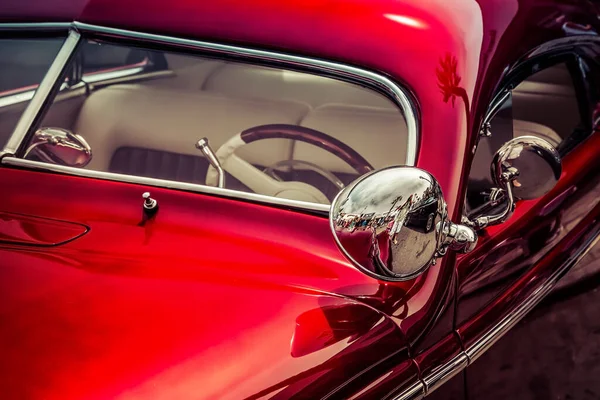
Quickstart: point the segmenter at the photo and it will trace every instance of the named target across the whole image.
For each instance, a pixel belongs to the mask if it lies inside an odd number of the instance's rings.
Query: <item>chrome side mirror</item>
[[[25,152],[24,159],[33,154],[45,162],[74,167],[84,167],[91,161],[92,157],[91,148],[82,136],[73,133],[65,129],[59,128],[43,128],[36,131],[30,145]]]
[[[483,214],[488,210],[502,206],[497,212],[472,218],[472,225],[479,229],[506,221],[513,213],[516,201],[520,199],[529,200],[541,197],[548,193],[555,185],[560,177],[562,170],[561,158],[556,149],[546,140],[533,136],[521,136],[508,141],[498,150],[493,159],[491,167],[492,178],[497,188],[493,189],[489,203],[485,205],[479,214]]]
[[[337,244],[343,253],[366,274],[382,280],[399,281],[411,279],[422,273],[435,262],[436,258],[444,255],[448,248],[465,252],[472,250],[477,242],[477,237],[473,229],[463,225],[454,224],[448,220],[447,209],[439,184],[432,175],[418,168],[397,166],[375,171],[361,177],[339,193],[332,203],[330,215],[330,226]]]

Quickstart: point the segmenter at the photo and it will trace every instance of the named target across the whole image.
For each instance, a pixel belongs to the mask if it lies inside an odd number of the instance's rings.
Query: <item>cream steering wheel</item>
[[[325,204],[329,204],[329,200],[320,190],[309,184],[295,181],[285,182],[277,180],[266,174],[238,156],[234,154],[237,149],[247,144],[260,140],[274,138],[281,138],[301,141],[318,146],[330,152],[345,161],[359,173],[363,174],[372,171],[373,167],[359,154],[347,145],[332,137],[316,130],[294,125],[274,124],[254,127],[246,130],[234,136],[221,146],[215,154],[222,168],[249,188],[256,193],[276,197]],[[206,185],[216,186],[218,179],[217,170],[211,165],[208,169],[206,179]]]

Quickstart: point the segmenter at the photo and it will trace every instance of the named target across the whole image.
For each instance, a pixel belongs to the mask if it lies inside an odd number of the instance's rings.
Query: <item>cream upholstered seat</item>
[[[247,64],[240,64],[228,63],[207,77],[203,85],[203,91],[222,93],[234,97],[246,97],[300,101],[308,104],[312,107],[318,107],[325,104],[336,103],[365,106],[371,106],[391,109],[398,112],[398,108],[387,98],[371,90],[359,86],[334,79],[311,74]]]
[[[74,130],[86,138],[94,150],[94,157],[88,168],[108,171],[113,156],[120,148],[141,148],[185,155],[200,155],[193,145],[200,138],[206,136],[215,151],[228,139],[241,131],[258,125],[281,123],[310,127],[332,136],[351,146],[377,167],[405,162],[407,127],[401,112],[393,102],[379,94],[353,84],[309,74],[251,65],[173,55],[167,55],[168,64],[173,71],[172,76],[136,84],[113,85],[92,93],[85,103],[75,124]],[[340,160],[315,146],[289,140],[271,139],[244,146],[238,153],[250,163],[266,166],[291,157],[312,162],[332,172],[354,172]]]
[[[194,147],[197,140],[206,136],[215,151],[228,139],[247,128],[259,125],[276,123],[297,124],[310,111],[308,106],[298,102],[240,98],[233,98],[218,94],[137,84],[110,86],[92,93],[84,103],[75,126],[75,132],[84,136],[92,148],[94,156],[87,168],[106,171],[109,167],[112,155],[121,147],[142,148],[202,157],[200,152]],[[250,144],[240,150],[240,155],[251,163],[266,165],[289,157],[292,143],[288,140],[274,139]]]
[[[563,137],[570,134],[579,121],[579,113],[578,104],[573,86],[554,83],[544,83],[532,81],[524,81],[512,91],[512,101],[513,117],[517,120],[528,121],[545,125]]]
[[[342,104],[329,104],[312,109],[307,105],[299,102],[225,96],[221,94],[137,84],[133,85],[114,85],[95,92],[85,101],[75,125],[75,132],[83,135],[92,147],[95,156],[87,168],[108,171],[113,153],[124,147],[140,148],[202,157],[193,145],[200,137],[207,137],[215,150],[231,137],[248,128],[259,125],[277,123],[296,124],[316,129],[342,141],[357,151],[376,168],[403,163],[406,156],[406,124],[402,115],[397,110]],[[271,139],[251,144],[240,149],[240,155],[251,163],[266,166],[290,157],[311,162],[331,172],[353,173],[352,169],[337,157],[315,146],[281,139]],[[545,138],[555,145],[560,142],[560,137],[552,130],[542,125],[526,121],[514,121],[514,135],[530,134]],[[494,152],[483,139],[472,171],[474,177],[487,178],[489,174],[489,163]]]
[[[197,90],[202,90],[208,78],[226,65],[224,61],[209,59],[199,59],[186,56],[182,56],[171,54],[166,55],[169,67],[173,73],[173,76],[161,79],[150,80],[144,83],[149,86],[159,86],[174,89]]]

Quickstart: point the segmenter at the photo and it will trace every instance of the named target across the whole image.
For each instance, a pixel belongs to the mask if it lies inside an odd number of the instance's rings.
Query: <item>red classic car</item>
[[[245,399],[362,399],[471,398],[571,398],[598,393],[598,346],[562,364],[552,357],[575,343],[589,343],[600,330],[593,297],[562,313],[508,345],[492,347],[555,288],[597,287],[593,262],[579,263],[600,236],[600,5],[592,0],[359,0],[247,1],[127,0],[4,0],[0,12],[0,399],[194,398]],[[569,330],[577,316],[585,315],[586,336]],[[558,335],[559,339],[533,355],[537,346]],[[578,274],[559,281],[575,265]]]

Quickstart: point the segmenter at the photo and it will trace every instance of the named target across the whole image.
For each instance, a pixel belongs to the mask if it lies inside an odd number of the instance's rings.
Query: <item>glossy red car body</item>
[[[161,199],[161,212],[154,221],[140,226],[139,185],[60,175],[2,166],[0,172],[0,392],[4,398],[325,398],[381,398],[424,393],[439,368],[452,359],[468,364],[470,348],[512,314],[520,312],[523,302],[554,278],[561,265],[577,257],[598,233],[600,210],[597,199],[586,197],[600,168],[600,134],[595,133],[563,160],[563,176],[553,191],[539,200],[519,203],[514,217],[503,225],[487,229],[474,253],[460,257],[450,254],[415,280],[396,284],[380,282],[361,273],[346,260],[335,245],[326,217],[206,195],[153,188],[152,193]],[[250,1],[132,0],[125,3],[113,0],[35,2],[30,0],[0,4],[0,22],[77,22],[303,55],[348,64],[383,73],[410,90],[419,118],[420,143],[417,166],[435,175],[443,190],[453,221],[459,220],[473,148],[487,107],[512,66],[527,59],[541,45],[561,47],[561,38],[573,35],[564,29],[566,22],[580,31],[573,40],[582,40],[600,28],[597,8],[584,0],[561,4],[544,0],[498,1],[494,0],[420,1],[362,0]],[[528,255],[531,268],[492,300],[453,315],[454,306],[462,303],[464,286],[506,265],[489,254],[514,250],[506,241],[559,214],[573,213],[586,208],[572,229],[551,237]],[[444,71],[444,59],[457,68]]]

